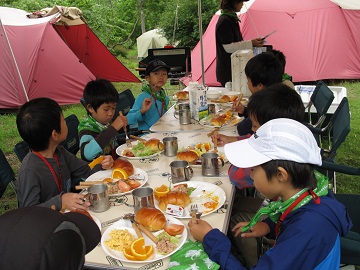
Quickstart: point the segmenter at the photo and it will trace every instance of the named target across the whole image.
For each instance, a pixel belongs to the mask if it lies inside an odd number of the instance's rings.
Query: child
[[[245,73],[247,77],[247,84],[250,91],[253,94],[266,88],[273,84],[282,82],[282,76],[284,72],[284,68],[279,59],[270,53],[262,53],[251,58],[247,63],[245,67]],[[245,107],[241,103],[237,106],[233,106],[232,109],[240,114],[246,118],[238,124],[237,128],[239,136],[250,134],[252,134],[251,127],[251,122],[249,118]]]
[[[112,122],[115,112],[117,104],[119,99],[117,91],[110,81],[103,79],[89,81],[85,87],[83,95],[85,102],[88,115],[80,123],[78,128],[80,141],[81,158],[86,161],[90,161],[99,156],[111,154],[115,160],[116,158],[115,150],[118,145],[115,138],[119,130],[127,125],[127,117],[120,115]]]
[[[274,50],[271,51],[271,52],[274,56],[278,58],[284,67],[284,73],[282,77],[282,83],[283,83],[287,85],[293,89],[295,89],[295,87],[293,83],[292,82],[292,76],[286,73],[285,71],[286,63],[286,58],[282,51],[272,49]]]
[[[152,125],[167,111],[169,103],[169,98],[162,87],[166,84],[168,77],[168,73],[170,69],[163,61],[159,60],[154,60],[149,62],[146,68],[145,74],[145,78],[149,84],[144,85],[141,93],[136,99],[134,104],[132,108],[127,115],[128,121],[130,125],[138,124],[138,130],[149,130]]]
[[[68,129],[61,108],[54,100],[47,98],[37,98],[25,103],[20,109],[17,115],[16,121],[18,130],[20,135],[28,144],[32,151],[23,160],[18,174],[17,195],[20,207],[35,205],[39,205],[47,207],[54,207],[58,210],[64,209],[73,210],[77,208],[86,210],[91,205],[85,199],[83,194],[73,193],[69,192],[72,185],[72,179],[86,178],[92,173],[100,170],[101,168],[98,164],[92,171],[89,167],[88,163],[78,158],[63,148],[64,147],[58,145],[67,138]],[[113,160],[111,156],[105,156],[101,164],[103,169],[110,169],[113,164]]]
[[[263,125],[248,139],[225,145],[225,154],[231,163],[239,167],[252,168],[251,176],[254,181],[254,185],[267,199],[279,199],[262,208],[250,223],[241,223],[236,229],[236,233],[244,237],[257,237],[266,235],[276,240],[276,245],[266,252],[260,259],[256,267],[260,269],[338,269],[340,262],[340,237],[346,234],[351,226],[345,207],[328,194],[328,182],[326,177],[316,179],[314,175],[314,165],[322,165],[320,150],[312,133],[306,126],[294,120],[282,118],[269,121]],[[204,248],[211,260],[219,264],[222,269],[245,269],[241,264],[230,252],[231,244],[228,238],[217,229],[213,229],[210,224],[201,219],[197,224],[190,221],[188,225],[192,236],[197,240],[203,242]],[[262,214],[270,216],[261,222],[257,222]],[[248,155],[238,155],[242,152]]]

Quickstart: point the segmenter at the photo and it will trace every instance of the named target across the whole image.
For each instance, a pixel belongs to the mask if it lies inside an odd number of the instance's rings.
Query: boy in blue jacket
[[[261,208],[250,222],[239,223],[235,229],[237,235],[241,233],[241,237],[255,237],[266,236],[276,241],[274,246],[261,257],[254,269],[338,269],[340,264],[340,237],[346,235],[352,225],[344,206],[333,198],[328,191],[328,181],[326,177],[317,176],[316,179],[313,166],[322,164],[320,150],[310,130],[302,124],[290,119],[280,118],[269,121],[263,125],[248,139],[228,144],[224,146],[225,155],[231,163],[239,167],[246,168],[252,167],[251,177],[254,181],[254,187],[267,198],[274,200],[268,206]],[[231,245],[230,240],[217,229],[213,229],[206,221],[201,220],[197,223],[189,222],[190,231],[195,239],[203,242],[204,248],[211,259],[220,265],[222,269],[247,269],[230,253]],[[264,221],[258,222],[262,215],[269,216]],[[240,151],[248,155],[239,155]]]
[[[152,125],[167,111],[169,104],[169,98],[166,94],[165,90],[162,88],[166,83],[168,78],[168,74],[170,67],[166,65],[163,61],[159,60],[154,60],[149,62],[146,68],[145,73],[145,78],[148,83],[144,85],[142,89],[142,93],[137,97],[134,104],[132,108],[127,115],[128,124],[133,125],[138,124],[138,130],[149,130]]]

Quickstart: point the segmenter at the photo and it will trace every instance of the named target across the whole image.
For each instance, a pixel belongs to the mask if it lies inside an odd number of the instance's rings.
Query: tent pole
[[[202,81],[204,86],[205,86],[205,82],[204,65],[203,46],[203,42],[202,38],[203,34],[202,25],[202,21],[201,4],[201,0],[198,0],[198,11],[199,25],[200,43],[201,59],[202,77]]]
[[[0,24],[3,31],[10,51],[16,68],[17,73],[19,77],[21,84],[26,100],[26,101],[30,101],[29,100],[26,89],[25,88],[25,84],[24,86],[23,80],[20,73],[15,57],[12,49],[6,32],[3,23],[2,25],[1,17],[0,19]]]

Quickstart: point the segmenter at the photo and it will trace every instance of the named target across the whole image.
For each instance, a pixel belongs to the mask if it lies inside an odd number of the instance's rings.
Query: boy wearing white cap
[[[351,222],[347,215],[345,207],[334,199],[328,192],[328,179],[320,176],[316,178],[313,166],[322,164],[320,150],[310,130],[302,124],[290,119],[280,118],[269,121],[263,125],[248,139],[225,145],[224,149],[226,156],[231,163],[239,167],[252,167],[251,177],[254,181],[254,187],[267,198],[275,201],[260,210],[249,223],[239,223],[236,234],[241,234],[241,237],[255,237],[264,236],[276,240],[276,244],[261,257],[255,268],[263,269],[338,269],[340,264],[340,236],[346,235],[351,226]],[[222,269],[245,269],[237,259],[230,253],[231,245],[230,240],[217,229],[213,229],[206,221],[202,220],[197,224],[189,222],[190,231],[195,239],[203,242],[204,248],[211,259],[220,265]],[[269,216],[265,220],[258,222],[262,215]],[[238,154],[242,152],[247,155]]]

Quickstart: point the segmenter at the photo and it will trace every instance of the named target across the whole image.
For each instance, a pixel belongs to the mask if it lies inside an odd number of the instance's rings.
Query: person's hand
[[[114,161],[111,155],[105,155],[103,161],[101,163],[102,168],[106,170],[109,169],[111,169],[114,163]]]
[[[193,236],[195,240],[202,242],[203,242],[203,239],[207,233],[213,229],[209,223],[203,220],[198,220],[198,223],[194,223],[191,219],[188,224],[188,226],[190,230],[191,235]]]
[[[216,139],[217,141],[217,146],[219,146],[220,147],[225,145],[225,144],[237,141],[237,137],[235,136],[228,136],[221,134],[213,134],[211,137],[213,144]]]
[[[266,234],[270,233],[270,229],[267,223],[263,222],[259,222],[257,223],[251,228],[246,232],[243,232],[240,230],[250,222],[239,222],[233,227],[232,232],[234,232],[235,237],[236,237],[240,234],[241,237],[245,238],[258,237],[268,235]]]
[[[127,126],[128,122],[128,121],[127,117],[119,114],[116,119],[115,119],[111,125],[118,131],[122,128]]]
[[[265,41],[265,39],[261,38],[257,38],[252,40],[251,39],[253,47],[262,47],[264,45]]]
[[[141,110],[140,109],[141,114],[142,114],[146,113],[149,110],[152,103],[152,99],[150,98],[145,98],[143,102]]]
[[[238,103],[239,102],[234,102],[231,108],[231,111],[236,112],[240,114],[243,114],[245,109],[245,108],[240,102]]]
[[[61,196],[62,205],[62,209],[67,209],[71,211],[72,210],[78,209],[89,210],[89,208],[91,204],[90,203],[86,198],[84,194],[76,193],[63,193]]]

